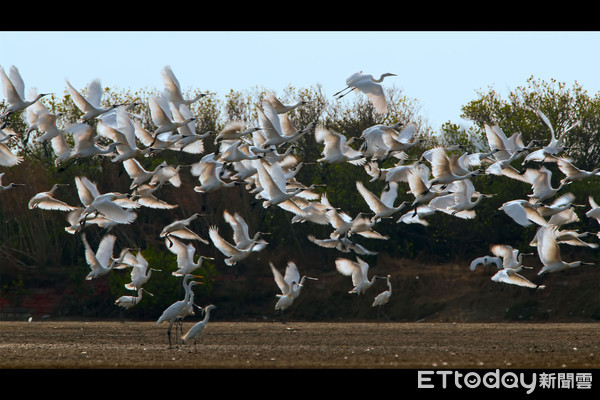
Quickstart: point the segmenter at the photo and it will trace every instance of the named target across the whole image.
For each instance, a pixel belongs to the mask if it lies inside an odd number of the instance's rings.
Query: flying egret
[[[378,325],[379,321],[380,314],[383,314],[389,321],[389,317],[383,312],[383,305],[387,304],[392,294],[391,275],[388,274],[386,277],[387,285],[388,289],[380,293],[375,297],[371,307],[378,307]]]
[[[275,281],[281,292],[282,293],[276,295],[279,299],[275,305],[275,310],[280,310],[281,314],[281,322],[285,324],[284,311],[290,307],[295,299],[299,296],[302,288],[303,288],[305,279],[317,280],[317,278],[306,276],[301,277],[296,264],[290,260],[287,264],[284,275],[270,262],[269,263]]]
[[[0,192],[11,189],[18,186],[24,186],[24,184],[16,183],[10,183],[6,185],[4,185],[2,184],[2,180],[5,174],[3,171],[1,174],[0,172]]]
[[[202,309],[204,314],[204,319],[197,323],[189,329],[187,333],[181,337],[184,343],[194,338],[194,350],[196,353],[196,345],[198,336],[203,332],[209,320],[210,316],[210,312],[216,308],[216,306],[211,304],[211,305],[206,306]]]
[[[131,209],[132,205],[126,199],[130,195],[113,192],[101,194],[95,184],[85,177],[76,176],[75,181],[79,197],[84,207],[83,215],[89,215],[97,211],[107,218],[120,224],[131,224],[137,218],[137,214]],[[120,201],[125,200],[125,203]],[[82,222],[85,222],[85,217]]]
[[[384,94],[383,88],[380,83],[388,76],[396,76],[396,74],[390,73],[385,73],[381,75],[379,79],[375,79],[372,75],[368,75],[364,74],[360,71],[349,76],[346,80],[347,87],[340,91],[334,94],[338,99],[353,91],[364,93],[372,103],[376,111],[381,114],[387,114],[388,110],[387,101]],[[349,90],[345,93],[342,93],[347,90]]]
[[[179,108],[172,103],[168,103],[162,98],[154,96],[151,96],[148,101],[151,114],[151,118],[156,128],[154,132],[155,139],[159,134],[164,133],[177,131],[179,127],[186,125],[191,122],[195,121],[195,117],[191,116],[181,121],[175,120],[173,117],[173,110]]]
[[[175,237],[170,237],[170,240],[165,240],[168,249],[177,256],[177,270],[172,272],[172,275],[180,277],[190,274],[202,266],[204,260],[214,260],[214,258],[200,255],[196,261],[194,260],[196,251],[196,249],[192,243],[185,244]]]
[[[85,123],[103,115],[108,112],[120,106],[120,104],[113,104],[106,107],[101,107],[101,101],[103,90],[99,79],[94,79],[88,86],[86,96],[84,96],[72,86],[68,80],[66,81],[71,97],[75,104],[84,114],[79,118],[78,122]]]
[[[181,105],[189,106],[207,95],[208,94],[202,93],[198,93],[195,97],[188,99],[184,98],[179,81],[175,75],[171,67],[168,65],[161,70],[161,77],[162,75],[164,89],[162,95],[164,97],[170,102],[174,104],[178,107]]]
[[[470,178],[453,182],[449,187],[450,194],[442,196],[438,196],[429,202],[429,206],[434,209],[463,219],[471,219],[475,217],[476,213],[474,209],[484,198],[489,198],[493,196],[489,194],[483,194],[475,190],[475,188]]]
[[[28,208],[31,209],[38,208],[48,210],[68,211],[72,211],[76,209],[76,207],[69,205],[63,201],[59,200],[54,197],[54,194],[57,189],[62,186],[70,186],[67,184],[61,184],[57,183],[48,191],[39,193],[35,195],[29,200],[28,204]]]
[[[554,159],[556,155],[565,150],[565,139],[568,132],[579,125],[582,121],[577,121],[565,129],[558,135],[548,117],[539,109],[532,110],[540,117],[550,130],[550,142],[544,147],[528,154],[524,159],[523,164],[532,161],[543,162],[548,158]]]
[[[492,281],[497,282],[520,286],[535,289],[542,289],[546,286],[534,283],[518,273],[516,270],[508,268],[503,268],[496,272],[491,278]]]
[[[478,257],[472,260],[470,264],[470,270],[475,271],[478,265],[482,265],[487,267],[488,266],[495,265],[498,270],[502,269],[503,261],[501,257],[497,256],[491,256],[487,255],[487,256]]]
[[[352,252],[356,254],[365,255],[375,255],[379,253],[367,249],[359,243],[356,243],[351,239],[347,237],[331,237],[328,239],[318,239],[311,235],[307,235],[308,240],[322,247],[329,248],[334,248],[341,252],[348,253]]]
[[[322,157],[317,160],[318,163],[332,163],[330,164],[348,162],[354,165],[363,165],[366,161],[366,159],[360,151],[355,150],[348,145],[352,142],[343,135],[333,130],[318,126],[315,131],[315,139],[317,143],[324,143],[324,147],[322,151]]]
[[[248,257],[254,250],[259,245],[258,241],[253,243],[248,247],[243,249],[238,248],[223,238],[218,232],[218,228],[212,225],[209,229],[209,236],[215,247],[226,257],[224,261],[227,266],[232,266]]]
[[[290,104],[283,104],[273,92],[268,92],[265,96],[265,100],[270,103],[278,114],[283,114],[293,110],[298,107],[299,107],[308,103],[304,100],[300,100],[294,103]]]
[[[562,259],[560,249],[556,239],[556,234],[552,231],[557,228],[540,227],[536,234],[538,243],[537,248],[538,254],[543,266],[537,274],[543,279],[547,274],[561,271],[581,266],[582,265],[595,265],[591,263],[580,261],[567,262]]]
[[[249,228],[247,223],[237,211],[232,215],[228,210],[224,210],[223,214],[225,221],[233,228],[233,239],[235,243],[235,247],[239,249],[246,249],[255,243],[259,243],[259,246],[255,247],[253,251],[261,251],[268,243],[261,238],[262,232],[256,232],[253,237],[250,237],[249,232]]]
[[[10,135],[1,139],[0,140],[0,166],[11,167],[19,164],[25,159],[19,155],[12,152],[8,145],[4,143],[12,138],[14,136]]]
[[[149,263],[140,250],[139,249],[135,258],[135,263],[133,263],[132,268],[130,275],[131,281],[125,284],[125,288],[132,290],[137,290],[141,288],[151,277],[154,271],[161,272],[160,269],[153,268],[149,268]]]
[[[215,159],[215,155],[212,153],[205,155],[202,159],[191,166],[191,174],[198,177],[200,185],[194,187],[194,191],[201,193],[211,193],[217,191],[222,188],[235,186],[239,182],[233,181],[228,182],[222,179],[228,177],[228,172],[224,167],[222,163]]]
[[[564,157],[556,157],[556,163],[561,172],[566,176],[560,182],[570,182],[578,180],[583,180],[592,177],[596,177],[600,176],[600,168],[595,168],[589,171],[583,170],[574,165],[572,161]]]
[[[531,255],[535,253],[522,253],[518,250],[509,245],[499,244],[495,244],[489,247],[493,255],[502,259],[502,268],[507,269],[511,269],[517,272],[524,268],[530,269],[533,267],[528,267],[523,265],[522,261],[524,255]]]
[[[13,113],[22,111],[34,104],[43,97],[48,95],[51,93],[41,93],[36,95],[32,100],[25,100],[24,82],[18,70],[15,66],[11,66],[7,75],[3,67],[0,67],[0,76],[2,87],[2,92],[6,101],[7,101],[8,105],[0,119],[4,119],[9,115]]]
[[[109,273],[113,268],[112,260],[113,258],[113,250],[116,239],[116,235],[108,234],[101,239],[96,252],[94,252],[90,245],[84,231],[81,235],[81,238],[84,245],[86,262],[90,268],[90,270],[85,279],[88,280],[96,279]]]
[[[586,217],[593,219],[595,219],[600,225],[600,204],[599,206],[592,195],[588,196],[588,201],[591,208],[585,213]],[[600,237],[600,233],[599,232],[598,237]]]
[[[261,129],[260,127],[253,127],[247,128],[246,124],[242,121],[238,120],[233,120],[227,122],[223,128],[219,131],[215,137],[214,141],[215,145],[219,140],[236,140],[253,133]]]
[[[406,206],[407,202],[403,201],[398,206],[394,206],[394,202],[397,197],[398,191],[398,182],[390,182],[387,188],[382,193],[380,197],[378,197],[365,187],[361,181],[356,181],[356,187],[363,198],[371,210],[374,214],[371,221],[376,222],[384,218],[388,218],[401,210]]]
[[[527,195],[533,200],[540,203],[554,196],[569,182],[564,180],[561,181],[558,187],[553,187],[551,182],[552,172],[544,166],[540,168],[529,168],[522,174],[524,178],[531,186],[533,193]]]
[[[499,209],[503,211],[518,224],[525,227],[529,226],[533,223],[542,226],[547,226],[550,224],[540,214],[537,209],[543,205],[540,203],[533,203],[527,200],[517,199],[518,200],[513,200],[503,203]]]
[[[352,277],[352,282],[354,286],[348,293],[360,295],[365,293],[375,282],[379,277],[374,275],[369,281],[368,276],[369,264],[357,256],[355,261],[344,258],[337,258],[335,261],[336,269],[343,275]]]
[[[450,159],[446,153],[446,148],[439,146],[432,149],[431,170],[434,178],[429,183],[430,185],[434,185],[438,184],[447,185],[458,180],[469,179],[484,172],[484,170],[480,168],[469,172],[463,175],[456,174],[452,169]]]
[[[205,239],[201,238],[198,234],[192,231],[189,227],[192,221],[199,217],[202,214],[195,213],[190,216],[182,220],[177,220],[165,226],[161,232],[159,236],[162,238],[170,239],[170,236],[175,236],[182,239],[195,240],[201,241],[202,243],[206,244],[210,243]]]
[[[170,204],[158,198],[153,194],[161,188],[161,185],[142,184],[134,189],[132,193],[132,198],[139,204],[146,207],[156,209],[173,209],[178,207],[178,204]]]

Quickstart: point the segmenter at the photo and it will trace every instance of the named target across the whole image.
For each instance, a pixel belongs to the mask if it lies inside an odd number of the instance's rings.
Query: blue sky
[[[11,31],[0,32],[0,65],[6,68],[12,65],[18,66],[27,87],[36,87],[39,92],[64,93],[66,78],[77,88],[82,88],[95,78],[100,78],[103,85],[122,89],[160,88],[162,84],[160,71],[166,64],[171,66],[184,89],[199,88],[223,95],[231,89],[242,90],[260,86],[280,93],[289,85],[301,88],[320,84],[327,96],[345,87],[345,78],[359,70],[376,76],[385,72],[397,73],[396,77],[386,78],[384,84],[402,89],[406,96],[417,99],[421,105],[421,113],[435,129],[447,121],[460,122],[460,107],[476,97],[476,91],[492,87],[503,94],[525,83],[530,76],[544,80],[555,79],[570,85],[576,81],[592,95],[600,91],[600,32],[591,31],[468,31]]]

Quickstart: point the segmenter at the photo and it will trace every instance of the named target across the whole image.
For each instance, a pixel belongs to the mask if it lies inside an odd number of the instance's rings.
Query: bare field
[[[166,325],[157,325],[153,322],[59,321],[35,321],[29,322],[0,322],[0,369],[282,369],[381,369],[464,368],[468,369],[509,368],[541,368],[596,369],[600,367],[600,325],[593,323],[429,323],[358,322],[354,323],[270,322],[210,322],[198,340],[196,353],[192,343],[168,345]],[[195,321],[185,321],[184,330],[189,329]]]

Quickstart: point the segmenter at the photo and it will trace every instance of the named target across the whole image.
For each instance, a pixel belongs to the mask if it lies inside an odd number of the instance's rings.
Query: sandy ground
[[[210,322],[194,348],[193,342],[175,344],[169,349],[166,324],[158,326],[153,322],[90,322],[35,320],[31,322],[0,322],[0,369],[282,369],[433,369],[437,368],[466,369],[506,368],[593,369],[600,368],[600,325],[581,323],[408,323],[374,322],[358,323],[250,322]],[[190,328],[195,321],[184,322],[184,331]]]

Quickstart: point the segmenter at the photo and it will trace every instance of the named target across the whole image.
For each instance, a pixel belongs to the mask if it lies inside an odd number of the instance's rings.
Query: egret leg
[[[284,324],[286,324],[284,316],[284,309],[281,309],[281,322]]]
[[[333,95],[334,97],[339,95],[343,92],[349,89],[351,89],[351,87],[349,86],[337,92]]]
[[[172,348],[171,333],[172,328],[174,323],[174,320],[172,320],[169,325],[169,327],[167,331],[168,338],[169,342],[169,346],[170,350]]]

